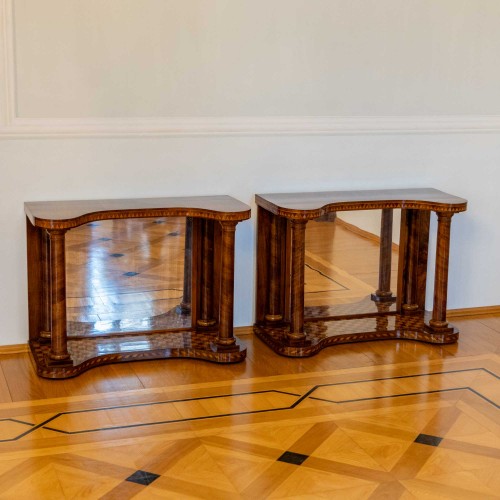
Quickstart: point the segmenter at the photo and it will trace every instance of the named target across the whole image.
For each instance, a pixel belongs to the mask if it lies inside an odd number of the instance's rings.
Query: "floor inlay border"
[[[467,385],[461,385],[454,387],[380,395],[350,399],[331,399],[312,395],[319,390],[357,384],[364,384],[398,380],[476,372],[486,374],[498,380],[500,377],[490,370],[483,367],[403,375],[317,384],[310,388],[303,395],[283,390],[272,389],[196,397],[126,404],[58,412],[38,424],[34,424],[13,418],[0,419],[0,430],[3,422],[13,422],[29,426],[30,428],[12,438],[0,439],[0,443],[17,441],[31,434],[38,429],[42,429],[65,435],[72,435],[121,430],[125,429],[204,420],[262,413],[285,411],[294,409],[307,399],[335,404],[345,404],[415,396],[428,395],[451,392],[467,391],[477,396],[494,408],[499,409],[500,405],[474,388]],[[179,418],[167,418],[154,421],[132,422],[121,425],[99,426],[74,430],[59,428],[50,424],[65,417],[71,418],[83,414],[95,414],[130,409],[135,409],[159,407],[163,405],[168,406],[167,413],[177,405],[228,398],[233,400],[260,395],[276,395],[297,398],[288,404],[280,404],[282,400],[277,400],[275,405],[269,404],[267,408],[254,409],[229,412],[217,412],[194,416],[187,416]]]

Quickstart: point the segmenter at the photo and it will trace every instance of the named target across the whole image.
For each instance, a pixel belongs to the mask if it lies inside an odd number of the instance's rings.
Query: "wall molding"
[[[135,117],[113,118],[88,118],[56,119],[48,117],[39,119],[21,118],[17,116],[14,23],[14,0],[0,0],[0,138],[8,138],[120,137],[188,136],[263,135],[341,135],[364,134],[414,134],[469,133],[500,133],[500,115],[382,116],[277,116],[183,117],[165,117],[145,118]]]
[[[0,128],[0,136],[5,138],[68,137],[124,137],[169,136],[264,135],[338,135],[373,134],[422,134],[477,133],[500,133],[500,116],[421,116],[321,117],[292,116],[286,117],[187,117],[137,118],[19,119],[7,113]],[[9,102],[6,107],[12,110],[16,108],[14,103]]]

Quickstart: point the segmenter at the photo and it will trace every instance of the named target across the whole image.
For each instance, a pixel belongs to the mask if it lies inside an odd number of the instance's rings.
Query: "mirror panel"
[[[379,294],[381,282],[380,274],[382,210],[359,211],[331,213],[326,216],[309,222],[306,227],[305,284],[305,317],[322,317],[384,312],[395,310],[395,300],[380,301],[372,300],[372,294]],[[392,297],[396,297],[398,268],[399,210],[394,210],[392,226],[386,234],[388,243],[386,254],[386,284],[382,287],[392,292]]]
[[[177,328],[191,327],[189,308],[179,308],[183,301],[185,240],[186,218],[180,217],[165,218],[149,218],[97,221],[67,231],[66,242],[67,304],[68,336],[93,336],[114,333],[137,332]]]

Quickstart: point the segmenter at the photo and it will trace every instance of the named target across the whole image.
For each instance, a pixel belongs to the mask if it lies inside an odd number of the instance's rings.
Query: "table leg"
[[[214,318],[213,304],[214,282],[214,224],[212,220],[207,219],[203,219],[202,224],[202,260],[201,283],[201,317],[197,321],[198,326],[209,327],[215,325],[216,321]]]
[[[65,257],[65,230],[48,230],[50,242],[50,266],[52,324],[51,331],[51,346],[49,354],[49,362],[57,364],[71,364],[70,357],[67,348],[66,300],[66,280]]]
[[[277,216],[271,214],[270,224],[269,247],[269,299],[267,311],[265,318],[267,322],[278,322],[283,320],[282,287],[282,255],[283,239],[282,220]]]
[[[257,252],[256,271],[257,277],[255,303],[256,301],[256,323],[261,325],[264,321],[268,310],[269,284],[269,248],[270,218],[272,214],[259,206],[257,208]]]
[[[235,343],[235,339],[233,335],[234,294],[234,262],[235,240],[235,231],[237,222],[233,221],[221,221],[222,234],[221,249],[221,282],[220,287],[221,291],[220,306],[220,316],[219,333],[216,342],[217,347],[222,348],[232,348]]]
[[[307,220],[291,220],[291,297],[290,302],[291,316],[290,331],[288,334],[290,340],[297,341],[305,339],[304,328],[304,284],[305,248],[305,232]]]
[[[43,312],[42,329],[40,332],[40,338],[49,341],[51,338],[52,313],[51,306],[51,290],[50,267],[50,240],[48,232],[46,230],[42,230],[42,298]]]
[[[450,240],[451,220],[453,213],[447,212],[438,212],[437,244],[435,268],[434,297],[432,318],[429,323],[432,328],[437,330],[447,328],[448,324],[446,318],[447,296],[448,275],[449,253]]]
[[[43,230],[34,226],[26,216],[27,257],[28,298],[29,337],[30,341],[35,341],[39,340],[41,332],[44,328],[44,312],[44,281],[45,277],[44,275],[42,251],[43,243]]]
[[[379,272],[379,286],[375,293],[371,295],[372,300],[379,302],[393,302],[397,299],[394,298],[390,289],[391,285],[392,244],[393,213],[393,209],[382,209],[380,243]]]
[[[401,213],[401,224],[398,283],[397,303],[399,312],[410,314],[425,309],[425,299],[427,268],[427,259],[429,232],[430,211],[403,209]]]

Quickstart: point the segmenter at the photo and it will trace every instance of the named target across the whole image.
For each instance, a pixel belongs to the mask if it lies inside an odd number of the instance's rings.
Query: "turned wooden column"
[[[255,297],[256,319],[256,323],[263,323],[268,312],[269,282],[269,248],[270,220],[271,214],[260,206],[257,206],[257,248],[256,271],[256,290]]]
[[[43,310],[42,315],[42,328],[40,332],[40,338],[43,339],[50,340],[51,336],[52,310],[51,307],[51,284],[50,273],[51,269],[50,264],[50,238],[48,233],[46,230],[42,230],[42,306]]]
[[[439,329],[445,328],[449,325],[446,320],[447,294],[450,236],[451,224],[451,220],[453,213],[449,212],[437,212],[438,221],[437,236],[434,289],[434,297],[432,318],[429,323],[432,328]]]
[[[281,274],[282,276],[281,255],[281,250],[283,243],[282,239],[281,222],[278,216],[272,215],[270,219],[269,252],[269,301],[265,317],[266,321],[272,322],[281,321],[283,318],[282,303],[281,299],[282,289]]]
[[[39,341],[41,332],[44,328],[44,296],[43,283],[44,275],[43,271],[42,230],[32,224],[28,217],[26,217],[27,262],[28,308],[29,336],[30,341]]]
[[[185,230],[184,268],[183,289],[183,295],[182,300],[177,309],[180,314],[189,314],[191,310],[192,282],[192,244],[193,222],[193,217],[186,217]]]
[[[404,295],[405,301],[402,306],[404,311],[411,312],[418,310],[417,291],[417,281],[416,283],[418,252],[418,226],[417,221],[418,213],[414,210],[407,210],[408,218],[408,242],[406,260],[407,274]]]
[[[291,321],[288,336],[290,339],[295,341],[305,339],[304,328],[304,284],[305,262],[305,232],[307,220],[291,220],[291,278],[290,283],[291,287],[290,308]]]
[[[380,247],[379,266],[379,283],[378,288],[375,293],[371,296],[372,300],[379,302],[394,302],[395,300],[390,289],[391,285],[392,244],[393,209],[382,209],[381,222]]]
[[[201,308],[200,313],[201,317],[197,321],[197,325],[204,327],[212,326],[217,322],[214,318],[213,304],[214,282],[214,230],[213,221],[208,219],[203,219],[202,224],[202,249],[201,292]]]
[[[52,321],[51,328],[51,346],[49,354],[50,361],[61,362],[69,360],[70,356],[67,349],[66,301],[66,280],[65,257],[65,234],[66,230],[48,230],[50,242],[50,272],[51,304]]]
[[[235,345],[235,339],[233,335],[234,294],[234,263],[235,241],[235,231],[237,222],[233,221],[220,221],[222,231],[221,252],[221,280],[220,315],[219,332],[216,343],[219,347],[229,347]]]
[[[403,313],[412,313],[425,310],[427,262],[430,216],[430,210],[401,209],[401,228],[398,273],[397,311]]]

